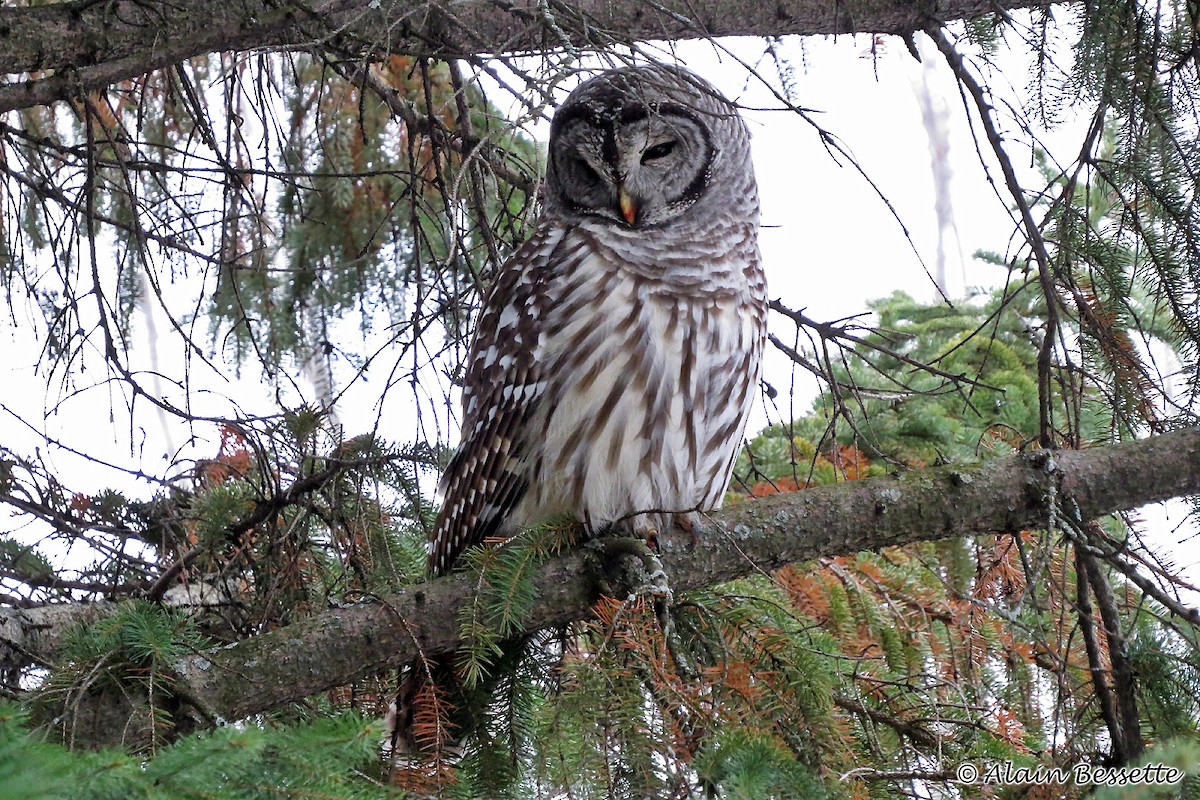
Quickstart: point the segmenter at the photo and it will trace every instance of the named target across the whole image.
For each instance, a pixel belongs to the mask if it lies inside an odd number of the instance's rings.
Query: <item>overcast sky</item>
[[[911,246],[891,212],[857,171],[827,154],[812,126],[795,113],[778,109],[778,99],[746,77],[745,68],[707,43],[686,43],[676,48],[684,62],[742,105],[751,130],[763,212],[762,249],[772,296],[822,322],[861,313],[868,302],[900,289],[927,301],[938,296],[925,269],[935,270],[941,241],[950,296],[957,298],[972,286],[994,287],[1004,280],[1000,270],[971,259],[976,249],[1007,252],[1013,235],[1013,221],[981,168],[956,85],[936,53],[919,64],[897,39],[885,38],[873,54],[870,36],[832,39],[785,40],[778,52],[792,67],[790,79],[793,101],[813,111],[813,119],[837,136],[891,203],[912,237]],[[90,390],[84,402],[69,402],[45,424],[50,435],[81,449],[109,454],[113,460],[159,472],[170,450],[189,457],[212,457],[218,438],[213,425],[175,426],[169,444],[143,404],[139,427],[131,428],[120,410],[110,415],[105,399],[121,404],[119,386]],[[11,342],[12,385],[2,402],[17,414],[0,414],[0,431],[9,446],[26,454],[39,447],[75,490],[95,491],[113,483],[113,476],[65,453],[55,453],[14,419],[18,415],[36,423],[59,396],[32,373],[39,354],[24,330],[3,333]],[[348,392],[339,412],[348,436],[373,430],[381,418],[384,437],[405,441],[408,395],[392,391],[382,410],[377,404],[387,372],[381,369]],[[930,137],[922,121],[921,104],[927,91],[947,130],[946,140],[932,145],[950,175],[942,188],[954,226],[939,228]],[[240,384],[211,380],[213,392],[234,397],[248,410],[269,408],[273,394],[252,375]],[[773,77],[775,64],[762,60],[762,40],[722,41],[722,45]],[[792,366],[782,355],[769,352],[766,378],[781,391],[781,404],[793,377]],[[991,80],[998,90],[1012,83],[1011,99],[1017,99],[1027,79],[1023,57],[1012,57],[1013,70]],[[793,412],[804,414],[819,388],[809,374],[797,371]],[[1046,139],[1069,154],[1078,138],[1078,125],[1067,124]],[[757,407],[749,431],[779,419],[779,412]],[[165,370],[180,367],[178,347],[156,353]],[[1011,156],[1032,174],[1029,153],[1013,140]],[[1159,541],[1170,544],[1178,539],[1161,520]],[[457,440],[452,427],[440,427],[444,441]],[[137,357],[146,367],[150,357],[143,347]],[[546,125],[530,129],[544,140]],[[1169,515],[1181,516],[1178,504]],[[195,448],[185,445],[195,435]]]

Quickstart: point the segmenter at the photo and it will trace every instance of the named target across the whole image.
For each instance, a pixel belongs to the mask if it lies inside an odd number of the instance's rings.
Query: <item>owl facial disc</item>
[[[715,147],[714,141],[731,138],[745,139],[745,130],[732,105],[709,86],[689,73],[665,68],[615,70],[589,80],[573,91],[556,114],[551,127],[550,157],[547,172],[547,202],[568,216],[607,220],[618,226],[653,230],[685,216],[700,203],[708,206],[700,216],[718,212],[708,187],[725,173],[745,175],[748,165],[748,151],[727,153]]]

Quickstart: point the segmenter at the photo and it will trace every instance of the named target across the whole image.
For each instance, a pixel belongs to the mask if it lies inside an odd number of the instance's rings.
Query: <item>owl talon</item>
[[[646,540],[640,537],[620,537],[605,540],[602,547],[606,559],[612,564],[612,559],[619,559],[624,556],[632,556],[639,562],[641,569],[619,566],[616,570],[624,576],[612,575],[613,582],[620,585],[622,576],[630,597],[641,595],[655,598],[656,604],[664,600],[669,605],[673,600],[673,594],[670,588],[667,574],[658,556],[649,546]]]
[[[659,547],[658,542],[658,529],[651,527],[646,530],[644,536],[646,546],[651,551],[658,551]]]

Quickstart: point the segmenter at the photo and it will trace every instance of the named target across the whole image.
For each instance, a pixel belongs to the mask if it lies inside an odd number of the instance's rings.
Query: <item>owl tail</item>
[[[407,790],[414,796],[436,796],[438,789],[455,783],[454,766],[464,754],[466,741],[489,725],[489,707],[494,712],[523,661],[531,652],[531,637],[524,636],[502,643],[496,660],[482,679],[472,688],[464,687],[455,665],[455,653],[446,653],[413,661],[402,670],[396,697],[389,707],[385,725],[388,736],[384,744],[384,757],[390,762],[390,782]]]
[[[396,697],[389,706],[385,726],[388,736],[382,752],[390,767],[390,783],[399,786],[415,796],[435,796],[440,788],[455,782],[451,762],[460,754],[455,735],[456,725],[451,719],[452,706],[450,697],[456,694],[457,677],[453,667],[453,654],[443,654],[429,658],[420,658],[403,668]]]

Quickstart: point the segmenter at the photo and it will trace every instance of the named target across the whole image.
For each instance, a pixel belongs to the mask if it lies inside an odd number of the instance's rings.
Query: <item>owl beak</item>
[[[628,223],[632,225],[636,220],[638,209],[637,205],[628,193],[623,187],[619,187],[618,192],[618,202],[621,214]]]

